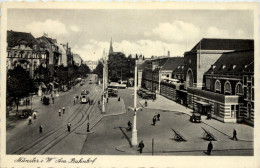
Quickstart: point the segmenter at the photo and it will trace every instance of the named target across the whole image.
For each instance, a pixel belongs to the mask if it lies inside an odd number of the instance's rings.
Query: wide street
[[[101,108],[98,104],[98,100],[100,100],[102,92],[102,85],[96,85],[94,75],[90,75],[85,81],[85,85],[81,86],[77,85],[75,89],[61,93],[59,97],[55,98],[55,103],[47,106],[42,104],[39,97],[34,96],[33,103],[33,108],[37,110],[37,117],[30,126],[27,119],[22,119],[12,123],[7,126],[7,143],[6,148],[7,154],[78,154],[117,155],[139,155],[136,147],[130,147],[131,143],[131,132],[125,129],[128,121],[133,121],[133,112],[127,108],[133,106],[133,88],[123,89],[119,89],[120,102],[117,98],[110,98],[106,106],[106,112],[101,115]],[[253,155],[253,141],[252,136],[246,136],[252,139],[235,141],[231,140],[230,137],[221,131],[221,127],[226,124],[218,121],[207,121],[200,123],[191,123],[189,120],[189,109],[169,100],[158,98],[157,100],[148,102],[148,108],[144,108],[137,112],[137,119],[138,141],[144,140],[145,147],[143,151],[143,155],[183,155],[204,155],[209,142],[203,139],[204,128],[215,136],[218,141],[213,141],[213,147],[212,156],[225,155]],[[90,90],[89,97],[94,100],[93,105],[76,103],[78,104],[73,105],[73,97],[80,94],[83,89]],[[252,129],[247,126],[235,124],[229,127],[236,126],[239,134],[243,134],[243,129],[252,130],[246,134],[253,134]],[[172,129],[179,132],[186,140],[185,142],[178,142],[174,140],[174,133]],[[153,116],[159,113],[161,114],[161,120],[156,122],[155,126],[151,125]],[[58,116],[58,108],[66,106],[65,114]],[[170,110],[164,109],[160,105],[165,104],[165,106],[171,105],[175,109]],[[67,132],[67,124],[69,121],[72,125],[71,132]],[[140,107],[143,100],[138,98],[137,106]],[[88,121],[90,124],[90,133],[86,132]],[[39,133],[39,127],[40,123],[43,127],[43,133]],[[154,146],[152,149],[152,140],[154,140]],[[154,109],[159,106],[161,109]],[[93,84],[90,84],[90,79]]]

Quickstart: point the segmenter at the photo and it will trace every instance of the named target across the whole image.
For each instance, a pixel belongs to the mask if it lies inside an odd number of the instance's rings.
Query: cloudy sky
[[[114,51],[123,51],[126,55],[133,54],[142,54],[148,57],[155,55],[160,56],[166,54],[169,49],[171,56],[182,56],[185,51],[189,50],[202,38],[248,38],[252,39],[254,37],[253,20],[253,12],[244,10],[231,10],[227,11],[223,10],[111,10],[80,10],[64,9],[60,10],[48,9],[8,9],[8,21],[7,26],[8,30],[27,32],[31,32],[36,37],[42,36],[44,32],[51,38],[57,39],[58,43],[69,43],[74,53],[78,53],[85,60],[97,60],[102,57],[103,49],[108,53],[111,36],[112,38]]]

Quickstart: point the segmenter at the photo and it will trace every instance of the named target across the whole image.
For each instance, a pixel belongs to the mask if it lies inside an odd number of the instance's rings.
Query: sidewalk
[[[231,137],[233,136],[233,129],[236,129],[238,139],[240,140],[252,142],[254,141],[254,128],[250,126],[242,124],[232,123],[224,123],[220,121],[214,119],[208,120],[207,121],[206,116],[202,116],[202,122],[207,125],[215,129],[225,135]],[[140,104],[145,108],[154,109],[158,109],[166,111],[177,112],[181,112],[191,116],[192,114],[192,110],[175,102],[164,97],[160,95],[156,95],[157,97],[156,101],[150,100],[147,101],[148,106],[146,108],[144,104],[146,100],[140,99]]]

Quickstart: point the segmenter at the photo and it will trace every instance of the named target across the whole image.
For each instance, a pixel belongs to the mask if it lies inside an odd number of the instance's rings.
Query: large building
[[[84,61],[83,63],[87,65],[90,69],[92,72],[95,68],[96,70],[96,67],[98,63],[98,61]]]
[[[159,86],[160,90],[158,93],[168,98],[185,105],[194,110],[194,112],[198,112],[204,115],[211,113],[213,118],[225,122],[246,122],[252,125],[254,124],[254,41],[246,39],[202,39],[189,51],[184,53],[184,58],[180,60],[178,64],[175,62],[168,62],[172,71],[171,79],[167,79],[168,75],[166,70],[164,74],[159,75],[158,80],[154,75],[154,70],[158,70],[158,74],[164,70],[163,65],[160,69],[160,59],[153,59],[148,65],[145,61],[141,67],[140,74],[142,71],[142,82],[141,86],[148,89],[153,90]],[[164,75],[165,79],[161,79]]]
[[[235,51],[240,50],[245,50],[252,49],[254,46],[253,40],[235,39],[217,39],[203,38],[189,51],[184,53],[185,60],[184,64],[185,64],[184,68],[185,68],[186,87],[192,87],[194,86],[200,88],[204,87],[203,82],[203,75],[220,56],[225,52]]]
[[[31,78],[35,78],[35,71],[40,65],[44,67],[47,67],[49,63],[49,53],[46,49],[46,46],[38,41],[33,37],[31,33],[19,32],[11,31],[7,31],[7,69],[13,69],[15,66],[20,65],[30,73]]]

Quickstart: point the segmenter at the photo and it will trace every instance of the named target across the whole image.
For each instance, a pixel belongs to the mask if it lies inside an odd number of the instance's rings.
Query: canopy
[[[197,103],[203,106],[211,106],[211,104],[201,101],[194,101]]]

